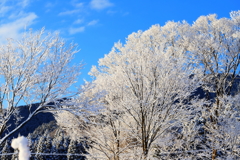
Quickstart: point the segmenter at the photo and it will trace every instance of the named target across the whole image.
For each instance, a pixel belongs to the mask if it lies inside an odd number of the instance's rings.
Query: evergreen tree
[[[61,154],[64,153],[64,135],[61,131],[61,134],[60,132],[58,137],[57,135],[54,140],[54,143],[55,147],[53,151],[53,153],[57,154]],[[66,160],[66,157],[60,155],[56,155],[52,157],[54,158],[52,159],[57,160],[64,160],[64,157]]]
[[[63,143],[64,148],[64,152],[62,153],[68,153],[68,148],[71,140],[70,139],[68,136],[65,136],[64,139],[64,145]]]
[[[47,137],[48,131],[46,131],[42,137],[41,136],[38,142],[37,148],[37,152],[38,154],[36,156],[37,159],[40,160],[45,160],[45,156],[41,155],[41,153],[46,153],[46,149],[47,151],[46,146],[46,142],[45,144]]]
[[[58,154],[57,148],[56,145],[57,147],[57,142],[55,138],[52,140],[52,145],[51,152],[53,155],[52,156],[52,160],[58,160],[58,156],[54,154]]]
[[[69,145],[68,150],[68,154],[76,154],[77,152],[77,145],[78,145],[77,141],[72,139]],[[78,156],[74,155],[69,155],[67,156],[68,160],[76,160]]]
[[[68,160],[84,160],[85,158],[85,156],[81,155],[73,155],[74,154],[84,154],[88,153],[86,152],[84,147],[82,143],[83,142],[80,142],[76,140],[71,139],[71,141],[68,148],[68,154],[73,154],[71,155],[68,155]]]
[[[19,154],[18,150],[14,150],[14,154],[12,155],[12,159],[10,160],[18,160],[18,152]],[[16,153],[16,154],[15,155],[15,153]]]
[[[30,160],[35,160],[36,158],[35,159],[36,155],[34,154],[37,153],[38,144],[41,137],[38,137],[34,140],[32,140],[32,146],[31,144],[30,149],[31,153],[34,153],[30,158]]]
[[[86,150],[84,149],[88,147],[85,143],[87,141],[81,141],[77,143],[77,148],[76,153],[81,154],[87,154]],[[86,157],[84,156],[78,156],[78,160],[85,160]]]
[[[7,139],[2,150],[2,154],[4,154],[1,156],[1,160],[11,160],[12,155],[4,155],[5,154],[9,153],[13,153],[13,149],[9,146],[11,146],[9,139],[8,141]]]
[[[32,135],[30,132],[27,137],[29,144],[28,145],[31,153],[35,153],[34,146],[34,141],[32,139]],[[33,159],[31,157],[33,156],[31,156],[30,159]]]
[[[47,135],[45,143],[46,148],[45,153],[49,153],[50,155],[45,156],[46,159],[51,159],[54,157],[50,154],[53,154],[51,153],[52,149],[52,138],[48,135]]]

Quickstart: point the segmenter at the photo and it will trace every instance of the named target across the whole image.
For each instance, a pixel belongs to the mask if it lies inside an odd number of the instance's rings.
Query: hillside
[[[21,128],[10,137],[16,137],[19,135],[28,136],[29,133],[33,133],[35,130],[37,128],[42,125],[42,124],[52,122],[50,121],[56,122],[54,117],[53,114],[54,113],[46,112],[41,112],[35,116],[29,121]],[[19,106],[18,109],[20,110],[19,113],[22,118],[20,122],[20,123],[24,121],[27,118],[31,111],[35,110],[38,106],[37,102],[36,104],[33,104],[30,111],[29,110],[29,106]],[[16,122],[14,117],[12,116],[8,124],[10,125],[9,130],[11,130],[15,128],[16,126],[15,122]]]

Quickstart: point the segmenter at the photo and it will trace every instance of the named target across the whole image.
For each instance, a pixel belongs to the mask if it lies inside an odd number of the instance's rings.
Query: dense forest
[[[89,73],[92,77],[92,82],[86,82],[75,91],[70,90],[76,79],[79,75],[82,65],[72,65],[71,60],[78,51],[73,44],[67,44],[56,34],[44,35],[44,29],[37,33],[29,32],[25,33],[21,41],[9,40],[8,44],[0,47],[0,72],[1,80],[0,101],[1,107],[0,118],[1,122],[0,131],[0,142],[2,149],[1,159],[14,159],[18,154],[8,155],[3,153],[14,153],[19,152],[10,147],[11,140],[19,130],[28,124],[37,114],[49,112],[55,117],[54,121],[38,125],[34,131],[30,131],[28,135],[31,159],[56,159],[123,160],[136,159],[240,159],[240,153],[240,74],[240,11],[234,11],[230,13],[230,18],[219,18],[214,14],[199,17],[192,25],[185,21],[179,22],[168,21],[164,26],[156,25],[151,26],[148,30],[135,32],[128,36],[125,43],[117,42],[109,53],[99,60],[98,66],[93,66]],[[21,117],[19,104],[27,104],[29,111],[27,115]]]

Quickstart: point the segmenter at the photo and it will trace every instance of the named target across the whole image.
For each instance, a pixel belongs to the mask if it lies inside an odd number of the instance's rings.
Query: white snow
[[[28,139],[25,137],[23,136],[21,136],[17,138],[12,140],[11,146],[15,149],[18,149],[19,151],[19,160],[29,160],[30,155],[31,155],[28,144]]]

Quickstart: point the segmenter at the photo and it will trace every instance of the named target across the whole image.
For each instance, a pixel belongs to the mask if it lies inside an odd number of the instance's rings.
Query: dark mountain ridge
[[[18,130],[9,137],[11,138],[9,139],[18,137],[18,135],[21,135],[26,137],[29,133],[33,133],[35,129],[44,124],[44,123],[48,123],[52,121],[56,121],[53,115],[53,113],[49,112],[40,112],[34,116],[24,125]],[[24,121],[28,118],[28,115],[32,113],[35,109],[36,110],[39,105],[39,103],[35,103],[35,104],[20,106],[16,108],[19,110],[19,116],[22,117],[18,124],[22,123]],[[10,125],[7,130],[8,131],[5,131],[1,137],[10,131],[12,131],[17,126],[16,122],[16,118],[13,116],[9,119],[8,125]]]

